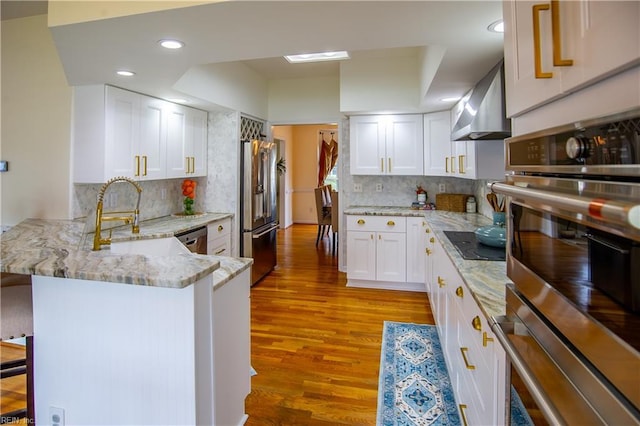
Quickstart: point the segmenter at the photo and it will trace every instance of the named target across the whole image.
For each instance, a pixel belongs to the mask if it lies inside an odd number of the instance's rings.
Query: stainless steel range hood
[[[511,127],[510,120],[506,118],[506,113],[504,95],[504,70],[503,61],[500,61],[489,73],[478,82],[474,88],[463,97],[453,109],[455,115],[452,133],[452,140],[482,140],[503,139],[511,136]]]

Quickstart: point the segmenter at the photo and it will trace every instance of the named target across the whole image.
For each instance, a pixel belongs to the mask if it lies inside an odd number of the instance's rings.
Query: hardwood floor
[[[316,225],[295,225],[278,233],[278,268],[267,277],[252,288],[252,363],[258,374],[252,378],[252,391],[246,401],[247,425],[374,425],[376,418],[378,372],[383,324],[384,320],[430,324],[434,323],[425,293],[346,288],[346,274],[337,271],[337,259],[331,255],[330,238],[324,238],[316,250],[315,243]]]
[[[315,242],[317,229],[315,225],[295,225],[278,233],[278,268],[251,289],[252,325],[252,364],[258,374],[252,378],[252,391],[246,400],[247,426],[286,425],[375,425],[376,416],[378,376],[383,320],[429,324],[434,323],[425,293],[346,288],[346,275],[337,271],[337,257],[331,256],[331,239],[325,236],[316,249]],[[0,404],[5,411],[10,401],[20,406],[25,397],[24,385],[10,388],[3,382]]]

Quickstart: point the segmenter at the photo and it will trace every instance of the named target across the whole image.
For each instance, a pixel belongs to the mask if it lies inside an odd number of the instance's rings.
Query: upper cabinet
[[[505,167],[504,156],[504,144],[502,140],[472,141],[451,141],[451,113],[447,111],[424,114],[424,175],[431,176],[448,176],[471,179],[503,179]]]
[[[207,113],[202,111],[110,86],[94,85],[74,87],[74,132],[73,141],[74,163],[74,183],[102,183],[116,176],[123,176],[138,180],[149,180],[180,177],[206,176],[206,163]],[[180,168],[174,165],[179,162]]]
[[[356,175],[423,175],[423,119],[421,114],[409,114],[407,115],[379,115],[351,116],[350,121],[350,160],[351,174]]]
[[[547,3],[537,1],[507,0],[503,2],[506,88],[508,117],[512,117],[569,94],[640,63],[640,1],[595,1],[591,0],[565,1],[553,0]]]

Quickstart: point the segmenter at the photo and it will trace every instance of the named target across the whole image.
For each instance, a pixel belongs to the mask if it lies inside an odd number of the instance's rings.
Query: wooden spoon
[[[496,194],[492,193],[488,193],[486,196],[487,200],[494,211],[499,211],[499,207],[497,198]]]

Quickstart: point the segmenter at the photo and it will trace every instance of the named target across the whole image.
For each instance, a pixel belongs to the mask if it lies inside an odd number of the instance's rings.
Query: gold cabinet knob
[[[387,225],[390,226],[395,226],[395,222],[391,220],[387,222]]]
[[[220,232],[224,229],[222,225],[219,225],[217,229],[218,231],[219,232]]]
[[[425,231],[426,234],[427,232],[427,234],[431,232],[431,231],[428,227]]]
[[[357,222],[357,224],[362,225],[366,224],[365,223],[365,220],[361,219],[360,218]]]
[[[430,243],[435,243],[435,238],[433,237],[432,236],[429,240]]]
[[[472,320],[471,324],[474,329],[480,331],[482,330],[482,325],[479,316],[475,316]]]
[[[430,249],[426,248],[426,253],[427,255],[431,255],[432,253],[432,251]]]
[[[462,286],[458,286],[460,287],[456,288],[455,293],[458,297],[463,298],[463,290]]]

